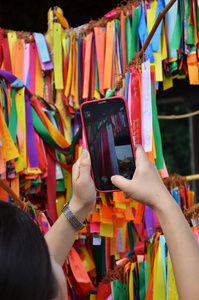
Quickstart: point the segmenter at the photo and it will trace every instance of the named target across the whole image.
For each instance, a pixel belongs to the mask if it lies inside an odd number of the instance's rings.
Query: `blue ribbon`
[[[162,28],[162,24],[163,20],[162,19],[152,38],[152,42],[151,40],[153,51],[158,51],[160,42],[161,32]],[[155,21],[156,21],[159,14],[165,7],[164,2],[164,0],[158,0],[158,3],[156,13]]]
[[[146,40],[148,36],[148,32],[146,23],[144,15],[143,9],[141,6],[141,13],[138,27],[138,31],[141,44],[143,47],[143,45]],[[152,49],[152,45],[150,44],[149,44],[145,52],[146,56],[146,60],[150,59],[150,63],[154,62],[155,61],[154,58]]]

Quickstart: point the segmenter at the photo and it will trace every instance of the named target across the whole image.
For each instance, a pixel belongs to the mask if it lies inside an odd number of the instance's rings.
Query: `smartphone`
[[[81,119],[86,140],[87,148],[90,154],[91,160],[91,170],[96,190],[100,192],[110,192],[120,190],[115,186],[113,185],[110,179],[112,175],[121,175],[128,179],[132,179],[135,169],[135,161],[134,156],[135,150],[131,130],[129,126],[129,122],[127,106],[127,100],[122,97],[113,97],[107,98],[85,102],[80,106],[80,111]]]

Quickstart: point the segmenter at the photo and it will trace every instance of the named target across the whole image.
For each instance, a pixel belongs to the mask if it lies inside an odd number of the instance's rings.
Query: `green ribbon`
[[[66,190],[64,183],[64,179],[58,179],[60,180],[56,180],[56,191],[59,192],[65,192]]]
[[[138,286],[137,285],[137,281],[136,268],[134,268],[132,272],[133,272],[133,277],[134,291],[134,295],[136,295]]]
[[[197,2],[196,0],[196,4],[197,16],[197,27],[199,31],[199,7]]]
[[[196,49],[195,45],[191,45],[193,46],[190,46],[190,52],[195,52],[196,50]]]
[[[69,203],[71,201],[73,194],[73,188],[72,186],[71,193],[69,199]]]
[[[115,300],[119,300],[123,299],[123,283],[120,281],[113,281],[113,299]]]
[[[138,37],[138,28],[140,16],[139,8],[134,8],[133,12],[132,23],[132,38],[133,36],[132,41],[132,55],[131,60],[135,55],[135,53],[137,53]]]
[[[194,27],[190,22],[190,0],[185,0],[185,4],[186,18],[187,34],[187,43],[190,45],[194,45]]]
[[[178,0],[178,4],[177,5],[178,9],[177,13],[177,17],[174,29],[172,36],[171,43],[170,42],[170,47],[175,49],[178,50],[179,48],[181,37],[182,32],[181,27],[181,21],[180,4],[180,0]]]
[[[107,193],[107,196],[109,200],[113,200],[113,197],[112,192],[108,192],[110,193]]]
[[[153,84],[151,81],[151,89],[152,107],[152,112],[153,118],[152,122],[155,144],[156,156],[155,163],[158,170],[160,170],[164,168],[163,156],[162,145],[160,129],[159,125],[157,109],[155,97],[153,86]]]
[[[95,246],[94,247],[94,253],[95,253],[94,257],[96,258],[95,261],[96,271],[98,278],[102,276],[105,276],[105,238],[103,237],[101,237],[101,245]]]
[[[178,69],[178,65],[177,61],[172,61],[174,62],[169,63],[170,72],[177,71]]]
[[[97,62],[95,65],[95,90],[99,91],[99,82],[98,69]]]
[[[78,130],[78,131],[74,137],[70,148],[68,152],[68,155],[73,155],[75,152],[75,147],[76,145],[82,137],[82,125],[81,125]]]
[[[36,186],[40,184],[40,177],[39,177],[35,180],[32,179],[31,182],[31,186]]]
[[[128,229],[129,238],[129,242],[130,250],[134,250],[135,242],[135,240],[133,230],[133,225],[131,221],[127,223]]]
[[[128,300],[129,298],[128,285],[129,284],[123,284],[123,298],[121,299],[125,300]]]
[[[39,224],[37,214],[34,208],[34,207],[30,201],[28,201],[30,205],[34,215],[36,219],[37,224],[39,227]]]
[[[151,264],[152,260],[152,256],[151,249],[153,245],[151,244],[150,243],[147,249],[147,254],[150,254],[148,255],[147,256],[147,285],[148,287],[151,275],[151,271],[152,267]]]
[[[185,72],[182,68],[181,70],[177,70],[177,74],[179,74],[181,76],[185,75]]]
[[[140,262],[139,265],[139,294],[140,300],[145,300],[146,293],[145,284],[145,267],[144,262]]]
[[[150,258],[152,262],[153,249],[154,245],[152,243],[150,250]]]
[[[105,95],[105,98],[113,97],[115,95],[116,87],[115,87]]]
[[[133,56],[132,49],[132,36],[131,29],[130,20],[129,16],[126,16],[125,21],[125,28],[126,28],[125,32],[126,40],[126,45],[127,61],[127,65],[130,62]]]
[[[52,146],[57,148],[61,148],[60,147],[54,140],[51,136],[50,134],[40,119],[34,108],[31,105],[31,110],[33,122],[33,125],[35,129],[43,139],[46,142]]]
[[[119,31],[120,21],[119,20],[115,20],[115,27],[118,37],[118,41],[119,39]]]
[[[15,144],[16,145],[17,128],[17,120],[18,120],[16,107],[15,98],[16,89],[14,88],[12,88],[11,93],[12,105],[11,109],[10,118],[9,122],[8,129]]]
[[[180,12],[181,16],[181,29],[182,27],[184,31],[184,12],[185,14],[184,9],[184,1],[182,1],[180,2],[181,10]]]

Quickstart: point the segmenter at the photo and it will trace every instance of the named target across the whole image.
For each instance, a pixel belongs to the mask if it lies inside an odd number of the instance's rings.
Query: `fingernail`
[[[85,158],[87,158],[88,154],[87,150],[85,149],[83,149],[82,157]]]

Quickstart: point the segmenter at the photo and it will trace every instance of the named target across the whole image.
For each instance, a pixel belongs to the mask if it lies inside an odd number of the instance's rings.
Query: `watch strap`
[[[85,220],[83,223],[76,217],[72,211],[69,206],[69,203],[66,203],[61,210],[65,216],[75,229],[79,231],[79,230],[83,229],[86,225],[86,224]]]

